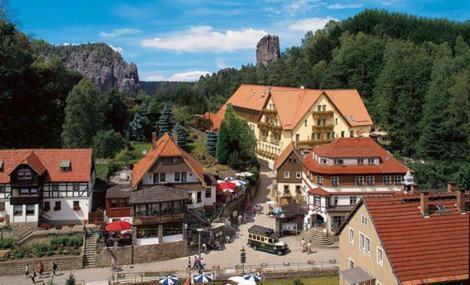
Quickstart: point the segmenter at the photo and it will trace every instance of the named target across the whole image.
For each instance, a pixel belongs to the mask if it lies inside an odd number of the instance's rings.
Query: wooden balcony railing
[[[129,207],[122,207],[118,208],[107,208],[106,211],[106,216],[111,218],[118,217],[130,217],[131,215],[131,208]]]
[[[184,219],[185,215],[183,212],[182,213],[172,214],[161,215],[149,216],[140,216],[138,215],[134,216],[134,224],[140,225],[138,224],[158,223],[162,223],[174,221],[179,221]]]
[[[277,111],[275,109],[271,109],[265,108],[261,111],[264,113],[268,115],[272,115],[277,114]]]
[[[328,110],[330,111],[324,110],[326,111],[316,111],[312,112],[313,119],[314,118],[322,118],[333,117],[334,113],[334,111],[332,110]]]
[[[333,141],[335,139],[333,138],[329,139],[317,139],[301,140],[297,141],[297,144],[300,145],[310,145],[310,146],[322,144],[328,143]]]
[[[319,132],[333,130],[334,126],[333,124],[327,124],[323,125],[313,125],[312,128],[312,132]]]
[[[280,130],[283,128],[279,125],[274,125],[273,123],[269,123],[261,121],[258,122],[258,127],[261,128],[266,128],[271,129]]]

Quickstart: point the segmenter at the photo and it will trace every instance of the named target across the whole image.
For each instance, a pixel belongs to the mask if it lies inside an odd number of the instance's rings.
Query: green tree
[[[217,140],[218,136],[217,132],[213,131],[207,131],[206,134],[206,147],[207,151],[210,155],[214,157],[216,156],[216,152]]]
[[[117,132],[113,130],[99,130],[93,138],[93,148],[94,156],[100,158],[112,158],[122,149],[126,146],[126,142],[124,138]]]
[[[158,123],[158,137],[162,137],[164,133],[170,133],[174,126],[174,121],[170,103],[166,103],[168,104],[165,104],[161,113]]]
[[[133,119],[130,123],[129,126],[130,139],[137,141],[142,141],[146,138],[145,133],[144,126],[147,119],[147,118],[143,116],[140,112],[136,112]]]
[[[232,167],[238,169],[242,169],[250,166],[256,159],[254,151],[256,144],[256,140],[252,131],[245,120],[236,115],[232,107],[229,105],[226,111],[219,130],[216,148],[216,157],[220,164],[228,164]]]
[[[112,128],[114,131],[122,133],[125,129],[127,123],[128,113],[128,108],[125,102],[125,94],[121,94],[118,90],[113,89],[100,95],[100,104],[103,111],[104,116],[105,120],[103,125],[108,128]]]
[[[189,149],[188,148],[187,143],[187,139],[188,135],[183,126],[178,123],[175,126],[174,131],[176,134],[177,141],[176,139],[176,141],[178,146],[185,150]]]
[[[76,283],[75,277],[74,277],[72,273],[70,273],[68,278],[66,280],[65,285],[75,285]]]
[[[63,144],[66,147],[88,147],[92,146],[92,139],[97,131],[101,129],[104,121],[103,115],[99,109],[98,98],[98,92],[90,81],[86,79],[82,79],[71,91],[67,97],[65,111],[65,117],[62,134]]]

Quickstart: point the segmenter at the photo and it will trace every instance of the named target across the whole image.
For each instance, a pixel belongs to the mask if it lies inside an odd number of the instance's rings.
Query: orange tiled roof
[[[281,124],[284,129],[293,129],[300,121],[319,97],[323,94],[328,98],[351,126],[367,126],[372,124],[372,121],[359,94],[356,89],[338,90],[327,90],[305,89],[297,88],[242,84],[237,90],[220,109],[217,114],[218,118],[223,118],[227,104],[231,104],[237,107],[257,111],[261,111],[266,104],[269,96],[272,96]]]
[[[44,180],[50,182],[84,182],[89,181],[92,173],[93,167],[92,149],[20,149],[16,150],[0,150],[0,158],[3,162],[3,168],[0,172],[0,183],[10,183],[10,173],[20,165],[28,165],[39,175],[45,175]],[[71,160],[71,167],[70,171],[61,171],[60,166],[61,160]]]
[[[419,210],[420,200],[418,195],[396,194],[398,195],[374,196],[363,197],[363,202],[369,213],[381,242],[395,274],[401,284],[422,284],[440,281],[465,280],[469,278],[469,211],[462,215],[457,208],[455,194],[438,194],[430,195],[429,205],[430,213],[429,217],[424,218]],[[445,206],[448,212],[437,212],[435,207],[438,203]],[[468,192],[465,199],[468,201]]]
[[[297,152],[295,149],[294,143],[292,142],[289,144],[288,144],[276,159],[274,162],[274,169],[276,170],[280,167],[293,151],[295,152],[299,160],[303,159],[302,158]]]
[[[145,175],[155,163],[159,157],[182,157],[186,163],[195,173],[198,177],[201,182],[204,183],[204,176],[203,169],[202,165],[193,158],[187,153],[179,147],[169,135],[170,134],[166,133],[156,142],[155,148],[151,149],[147,154],[136,163],[134,165],[132,174],[131,185],[134,189],[138,185]]]
[[[363,138],[339,138],[330,143],[314,147],[311,153],[302,160],[303,165],[310,171],[314,173],[325,174],[372,174],[376,173],[380,174],[395,173],[406,173],[409,169],[369,137],[365,137]],[[333,158],[370,157],[380,157],[380,163],[373,165],[363,164],[365,165],[337,165],[333,166],[325,165],[321,165],[313,158],[314,154],[323,157]]]
[[[217,114],[209,112],[206,112],[203,116],[204,119],[209,120],[212,122],[212,126],[211,129],[214,130],[218,130],[220,127],[221,123],[223,119],[223,117],[219,117]]]
[[[314,195],[325,196],[329,196],[334,193],[331,193],[320,187],[315,187],[317,188],[310,188],[308,192],[309,194]]]

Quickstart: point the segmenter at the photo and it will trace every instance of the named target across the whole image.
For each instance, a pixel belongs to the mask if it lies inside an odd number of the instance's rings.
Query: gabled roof
[[[169,135],[170,134],[166,133],[156,142],[154,149],[153,147],[143,158],[141,158],[138,162],[134,164],[132,175],[131,184],[132,188],[136,188],[141,181],[145,175],[157,161],[161,157],[182,157],[185,162],[198,177],[201,182],[204,183],[204,176],[203,169],[202,165],[193,158],[187,153],[179,147]]]
[[[401,284],[419,284],[457,280],[465,280],[469,278],[468,270],[469,266],[469,210],[464,214],[460,213],[456,205],[456,194],[430,194],[429,199],[429,206],[430,212],[429,217],[424,218],[420,211],[420,199],[418,195],[412,194],[394,194],[396,195],[367,196],[362,199],[348,216],[338,232],[338,235],[363,204],[366,208],[395,274]],[[436,211],[436,204],[442,204],[448,211],[442,212]],[[468,201],[468,192],[467,194],[465,200]]]
[[[221,123],[223,119],[223,117],[219,117],[217,114],[209,112],[206,112],[203,116],[204,119],[209,120],[210,120],[212,124],[211,129],[212,130],[218,130],[220,127]]]
[[[353,89],[330,89],[326,90],[316,89],[304,89],[300,88],[242,84],[220,109],[217,114],[218,118],[223,118],[227,105],[230,104],[237,107],[260,112],[266,104],[269,97],[271,96],[276,108],[279,118],[281,124],[284,129],[293,129],[302,119],[315,102],[319,99],[322,94],[326,96],[338,111],[345,119],[350,126],[367,126],[372,125],[372,121],[364,104],[357,90]]]
[[[299,160],[299,162],[301,161],[302,157],[298,151],[296,150],[293,142],[292,142],[288,145],[287,145],[274,162],[274,169],[277,170],[284,162],[290,155],[293,151],[295,153]]]
[[[92,149],[20,149],[16,150],[0,150],[0,160],[3,161],[3,167],[0,171],[0,183],[10,183],[10,176],[11,172],[21,165],[29,165],[39,176],[44,175],[44,181],[51,182],[85,182],[90,180],[93,168]],[[72,168],[68,171],[61,171],[60,164],[62,160],[70,160],[72,164]]]
[[[392,173],[402,174],[406,173],[409,169],[379,145],[372,139],[368,137],[360,137],[358,138],[339,138],[330,143],[314,147],[310,154],[302,160],[303,165],[311,172],[321,174],[375,174],[373,173],[382,174]],[[373,165],[366,164],[362,165],[320,165],[314,158],[315,154],[321,157],[332,158],[359,158],[376,157],[380,158],[380,162]]]

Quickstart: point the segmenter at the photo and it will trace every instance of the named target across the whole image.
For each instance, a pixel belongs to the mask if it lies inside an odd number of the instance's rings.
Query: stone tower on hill
[[[280,56],[280,52],[279,37],[275,35],[266,35],[258,41],[257,45],[256,54],[257,65],[261,64],[266,65],[270,63],[278,60]]]

